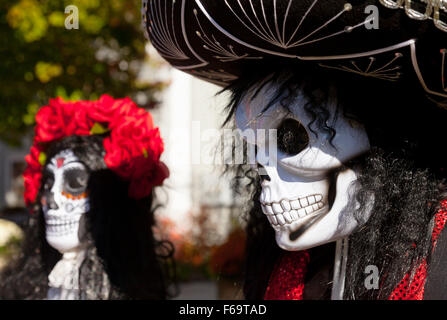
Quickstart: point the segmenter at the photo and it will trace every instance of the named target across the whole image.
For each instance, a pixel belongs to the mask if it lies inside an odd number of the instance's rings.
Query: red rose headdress
[[[169,175],[167,167],[160,161],[160,157],[164,150],[164,146],[158,128],[154,128],[152,117],[150,113],[138,107],[133,101],[128,98],[116,100],[107,95],[103,95],[98,101],[88,101],[66,102],[61,98],[51,99],[49,105],[41,108],[36,116],[36,122],[34,142],[30,154],[26,156],[27,168],[24,173],[25,189],[25,201],[28,206],[35,202],[41,184],[42,170],[46,160],[45,150],[49,143],[73,135],[85,136],[99,134],[109,133],[103,143],[106,154],[104,159],[108,168],[124,179],[129,182],[129,196],[136,199],[140,199],[150,195],[153,187],[161,185]]]

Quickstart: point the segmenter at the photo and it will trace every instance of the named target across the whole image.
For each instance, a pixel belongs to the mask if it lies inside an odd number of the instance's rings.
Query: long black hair
[[[79,299],[167,299],[170,295],[171,285],[175,285],[175,278],[173,262],[173,247],[169,241],[155,238],[153,229],[156,225],[154,215],[157,205],[152,196],[139,200],[128,197],[128,184],[106,167],[104,160],[103,136],[71,136],[51,144],[47,152],[47,161],[61,151],[70,150],[83,162],[90,172],[88,185],[90,209],[84,216],[86,220],[81,240],[86,243],[86,254],[79,271]],[[45,237],[45,220],[41,206],[38,202],[25,230],[25,240],[21,256],[9,266],[0,276],[0,297],[4,299],[46,299],[48,290],[48,275],[62,255],[48,244]],[[40,199],[43,191],[42,187],[37,198]]]
[[[445,182],[447,175],[441,153],[445,145],[444,127],[447,116],[446,111],[428,100],[421,88],[409,83],[400,83],[356,76],[351,73],[343,73],[326,70],[310,65],[302,65],[296,68],[292,65],[275,65],[270,69],[267,64],[265,68],[247,69],[243,76],[226,88],[231,94],[226,123],[230,123],[234,116],[236,108],[248,91],[256,88],[255,95],[260,94],[262,86],[275,84],[278,89],[274,97],[265,103],[265,110],[279,102],[286,109],[302,94],[308,99],[303,107],[312,120],[310,127],[327,133],[331,142],[337,131],[326,124],[329,117],[328,101],[335,97],[337,102],[337,113],[364,126],[371,144],[371,151],[345,164],[343,168],[354,167],[359,174],[360,191],[355,196],[361,207],[353,214],[363,225],[350,236],[350,242],[345,295],[345,299],[387,299],[394,288],[408,272],[413,274],[424,258],[429,266],[432,247],[431,237],[434,217],[439,207],[440,201],[446,199]],[[258,201],[261,188],[259,179],[250,167],[243,165],[234,168],[236,180],[249,178],[249,188],[244,184],[236,183],[239,193],[246,197],[248,189],[252,200],[246,208],[247,234],[246,273],[244,291],[246,299],[262,299],[274,264],[282,251],[276,244],[273,230],[262,212]],[[365,268],[369,265],[375,265],[380,269],[381,285],[378,290],[369,290],[364,286]],[[374,205],[371,216],[365,224],[364,217],[370,196],[374,194]]]

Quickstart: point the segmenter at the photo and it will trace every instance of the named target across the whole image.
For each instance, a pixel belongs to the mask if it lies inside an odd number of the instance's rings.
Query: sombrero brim
[[[383,81],[408,83],[413,82],[422,88],[429,98],[440,104],[447,104],[447,33],[439,28],[439,20],[433,21],[434,15],[424,21],[409,18],[405,8],[389,9],[376,0],[361,1],[355,0],[349,2],[338,0],[331,1],[305,0],[159,0],[144,0],[142,10],[145,33],[159,53],[174,67],[204,80],[225,86],[239,77],[247,65],[258,65],[261,69],[267,64],[273,64],[278,62],[314,64],[321,68],[351,73],[356,76],[374,78]],[[439,14],[435,19],[445,19],[447,15],[447,4],[436,9]],[[415,12],[425,12],[426,4],[418,1],[414,8]]]

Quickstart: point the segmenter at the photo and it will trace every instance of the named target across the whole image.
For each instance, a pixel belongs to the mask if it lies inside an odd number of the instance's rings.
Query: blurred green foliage
[[[0,8],[0,139],[11,144],[19,144],[22,137],[34,123],[34,117],[39,107],[48,103],[49,98],[60,96],[70,100],[85,99],[96,99],[104,92],[118,98],[129,96],[134,99],[138,95],[141,107],[149,107],[153,105],[153,93],[165,85],[161,83],[143,83],[137,79],[145,57],[145,40],[141,29],[140,0],[1,0]],[[79,9],[79,29],[66,29],[65,22],[71,15],[65,13],[65,7],[73,4]]]
[[[16,237],[12,237],[5,245],[0,246],[0,257],[3,258],[9,258],[15,253],[19,250],[22,243],[22,239]]]
[[[23,242],[23,236],[19,237],[15,236],[12,236],[6,243],[2,244],[0,244],[0,272],[3,267],[7,265],[20,254]]]

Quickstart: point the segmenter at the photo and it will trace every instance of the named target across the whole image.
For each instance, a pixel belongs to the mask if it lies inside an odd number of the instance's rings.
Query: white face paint
[[[334,186],[331,186],[330,173],[347,161],[356,157],[369,150],[370,146],[365,130],[361,125],[345,118],[340,114],[336,115],[336,103],[328,103],[330,116],[326,124],[336,132],[331,145],[328,133],[318,128],[317,124],[309,126],[312,122],[312,117],[303,109],[306,101],[302,95],[298,97],[288,106],[290,113],[279,102],[272,106],[264,113],[261,112],[277,91],[276,85],[268,84],[253,98],[256,88],[252,88],[242,100],[236,111],[236,126],[243,131],[250,129],[255,131],[251,134],[243,135],[247,142],[257,146],[256,162],[262,166],[259,171],[263,178],[260,200],[263,211],[276,232],[276,241],[281,248],[292,251],[308,249],[346,237],[359,225],[352,212],[347,206],[355,192],[353,183],[357,178],[356,173],[349,169],[339,173]],[[260,135],[261,130],[277,130],[277,141],[268,134]],[[330,186],[336,189],[335,200],[330,202],[329,195]],[[290,137],[285,144],[284,137]]]
[[[46,223],[46,241],[53,247],[62,253],[77,249],[81,244],[79,237],[79,229],[81,217],[89,210],[89,199],[87,196],[87,186],[89,175],[87,169],[72,152],[71,150],[65,150],[54,156],[46,167],[43,179],[44,185],[44,193],[41,200],[44,215]]]

